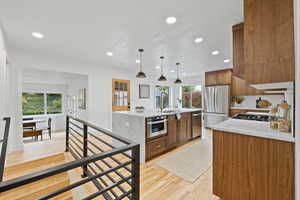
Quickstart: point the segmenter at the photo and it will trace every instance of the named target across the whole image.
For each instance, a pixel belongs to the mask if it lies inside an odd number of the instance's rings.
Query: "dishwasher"
[[[202,112],[200,111],[196,111],[198,112],[193,112],[192,115],[192,139],[197,138],[202,136]]]

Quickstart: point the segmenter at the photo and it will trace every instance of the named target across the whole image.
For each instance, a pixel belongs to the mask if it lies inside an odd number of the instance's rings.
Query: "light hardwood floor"
[[[156,161],[183,149],[184,148],[198,141],[195,140],[185,145],[146,163],[141,165],[141,199],[146,200],[218,200],[218,198],[212,194],[212,169],[210,168],[209,170],[193,183],[189,183],[164,169],[156,165]],[[54,133],[52,139],[53,140],[46,140],[39,142],[28,143],[24,145],[24,150],[22,151],[14,152],[8,155],[6,165],[8,166],[39,158],[61,153],[65,150],[65,133]],[[210,131],[204,130],[206,134],[211,134]]]

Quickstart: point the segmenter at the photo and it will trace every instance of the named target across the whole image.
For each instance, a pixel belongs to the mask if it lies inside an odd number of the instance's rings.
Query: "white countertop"
[[[266,138],[284,141],[291,142],[295,142],[295,138],[293,137],[292,133],[280,132],[281,131],[271,129],[270,126],[269,122],[264,122],[247,120],[233,119],[229,119],[214,126],[212,129],[227,132],[240,134],[253,136]]]
[[[232,107],[229,109],[233,109],[248,110],[258,110],[259,111],[260,110],[265,111],[269,111],[272,109],[270,108],[257,108],[243,107]]]
[[[201,111],[204,109],[182,109],[171,112],[164,113],[153,110],[145,110],[144,112],[128,111],[122,111],[112,112],[114,113],[128,115],[143,117],[147,118],[148,117],[160,116],[167,115],[173,115],[177,113],[181,113],[192,112]]]

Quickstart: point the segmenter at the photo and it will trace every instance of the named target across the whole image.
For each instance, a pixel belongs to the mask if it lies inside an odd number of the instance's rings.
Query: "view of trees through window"
[[[202,106],[202,98],[201,85],[196,85],[198,86],[182,86],[182,107],[185,108],[201,108]]]
[[[60,94],[54,94],[34,93],[23,93],[22,96],[22,105],[23,115],[32,115],[51,114],[55,114],[62,113],[62,95]]]
[[[155,97],[156,105],[156,109],[163,109],[169,107],[170,91],[168,90],[170,90],[168,86],[156,86],[155,89]]]
[[[62,95],[60,94],[47,94],[47,114],[55,114],[62,113]]]

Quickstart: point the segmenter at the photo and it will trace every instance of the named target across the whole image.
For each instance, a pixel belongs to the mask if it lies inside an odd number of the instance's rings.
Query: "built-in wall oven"
[[[167,116],[154,116],[156,117],[151,117],[146,119],[147,129],[147,138],[151,138],[156,137],[158,136],[167,134]]]

